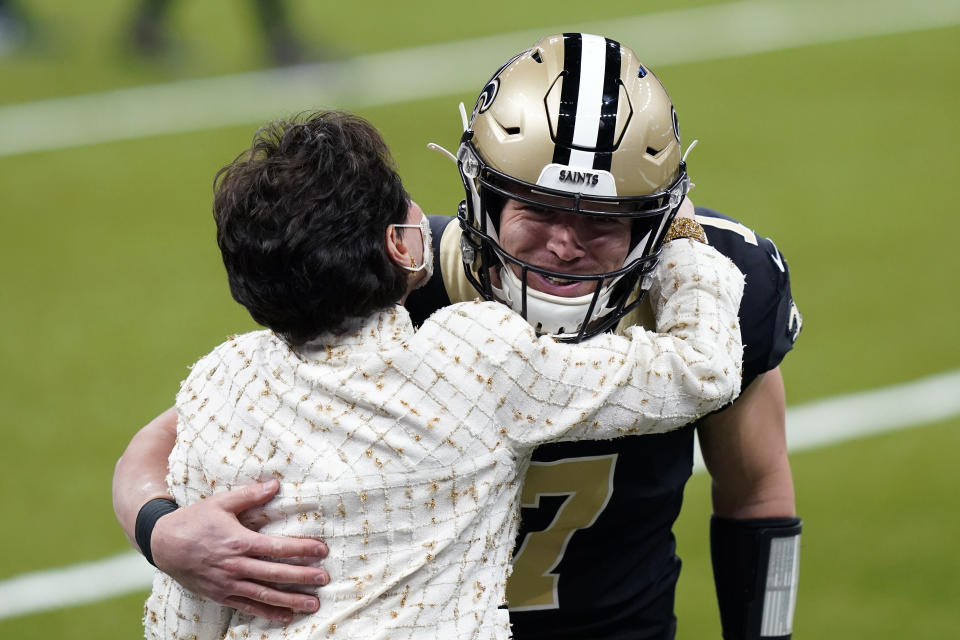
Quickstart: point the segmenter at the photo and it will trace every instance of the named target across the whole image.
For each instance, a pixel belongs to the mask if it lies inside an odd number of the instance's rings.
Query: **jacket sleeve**
[[[530,326],[518,315],[496,303],[475,302],[455,305],[435,319],[449,325],[446,329],[477,349],[471,363],[478,386],[475,397],[488,393],[496,399],[494,414],[504,435],[525,446],[556,440],[605,439],[625,435],[664,432],[684,425],[731,402],[739,393],[743,350],[737,316],[745,279],[732,262],[707,245],[683,239],[666,245],[654,274],[650,294],[657,322],[657,333],[633,326],[622,336],[604,334],[578,344],[559,343],[547,336],[537,337]]]

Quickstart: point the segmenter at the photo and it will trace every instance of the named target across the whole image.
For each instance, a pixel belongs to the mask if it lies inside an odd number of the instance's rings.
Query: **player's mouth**
[[[528,271],[529,285],[533,288],[548,294],[564,297],[574,297],[588,294],[594,290],[595,286],[594,282],[550,276],[530,271]]]

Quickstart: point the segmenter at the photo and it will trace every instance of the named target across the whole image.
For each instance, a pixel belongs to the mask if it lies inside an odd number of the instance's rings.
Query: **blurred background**
[[[959,173],[960,7],[954,0],[709,2],[705,0],[522,3],[498,0],[466,5],[415,0],[338,3],[209,0],[205,2],[4,0],[0,5],[0,378],[2,407],[0,569],[0,638],[141,638],[142,581],[101,600],[101,582],[124,584],[131,563],[101,564],[131,550],[111,512],[110,481],[114,463],[135,431],[170,404],[189,365],[230,334],[255,328],[245,312],[231,300],[215,242],[210,206],[214,173],[248,145],[258,124],[310,108],[343,108],[360,112],[385,134],[410,192],[430,214],[453,214],[463,193],[453,163],[425,147],[430,140],[455,150],[461,129],[457,103],[471,107],[480,88],[501,63],[545,34],[582,30],[620,39],[657,72],[677,106],[684,142],[701,141],[689,159],[695,202],[721,210],[775,240],[791,266],[794,296],[804,317],[803,334],[784,364],[793,439],[806,430],[842,433],[852,420],[872,421],[871,405],[895,396],[899,430],[797,451],[792,457],[799,513],[805,521],[795,638],[946,638],[956,634],[960,566],[956,452],[960,447],[958,411],[926,412],[960,395],[960,382],[921,396],[927,378],[960,369],[960,254],[956,249],[960,218],[951,185]],[[702,472],[692,479],[677,532],[684,568],[678,593],[679,639],[720,638],[708,551],[709,479]],[[814,402],[880,389],[865,402],[822,412],[815,422],[793,419]],[[43,569],[62,588],[27,598],[23,578]],[[921,381],[902,401],[886,388]],[[59,591],[90,595],[89,603],[61,602]],[[101,571],[58,572],[81,562]]]

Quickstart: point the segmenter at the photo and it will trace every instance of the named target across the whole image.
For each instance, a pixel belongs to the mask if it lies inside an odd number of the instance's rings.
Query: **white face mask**
[[[412,272],[418,272],[425,269],[427,276],[422,284],[425,284],[432,277],[434,268],[432,241],[432,232],[428,218],[421,212],[421,220],[419,224],[394,224],[393,227],[398,228],[412,228],[419,229],[421,236],[423,247],[422,255],[423,259],[421,264],[417,266],[409,266],[401,265],[402,268]]]

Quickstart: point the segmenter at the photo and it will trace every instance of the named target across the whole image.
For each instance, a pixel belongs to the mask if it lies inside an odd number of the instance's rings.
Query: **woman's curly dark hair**
[[[364,316],[395,304],[405,291],[407,276],[386,254],[384,237],[388,224],[405,222],[409,201],[385,142],[374,127],[361,117],[329,110],[272,123],[258,130],[251,148],[217,173],[214,182],[214,212],[218,241],[234,299],[248,309],[253,318],[296,347],[323,332],[344,332],[350,318]]]

